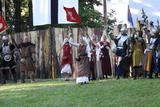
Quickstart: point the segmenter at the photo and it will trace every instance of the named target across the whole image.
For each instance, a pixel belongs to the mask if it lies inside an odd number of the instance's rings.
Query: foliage
[[[80,0],[80,5],[79,14],[81,18],[82,22],[80,25],[81,26],[96,27],[102,27],[103,25],[103,18],[101,13],[94,9],[95,4],[96,5],[98,6],[102,4],[98,1],[96,0]]]
[[[3,107],[125,107],[159,107],[160,105],[160,101],[159,103],[160,97],[159,89],[160,87],[159,80],[157,79],[148,80],[146,79],[135,80],[135,81],[129,79],[125,79],[117,80],[109,79],[107,80],[95,81],[88,83],[90,84],[82,85],[78,85],[74,83],[76,82],[71,81],[65,82],[67,81],[55,81],[37,82],[33,83],[17,84],[9,84],[2,86],[0,86],[0,106]]]
[[[8,33],[21,32],[29,31],[30,28],[32,28],[32,17],[30,17],[31,15],[30,10],[29,6],[30,7],[31,0],[7,0],[6,3],[6,18],[7,24],[9,29],[7,31]]]

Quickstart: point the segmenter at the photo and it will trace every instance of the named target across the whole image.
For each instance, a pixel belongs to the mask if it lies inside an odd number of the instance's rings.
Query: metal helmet
[[[122,27],[120,31],[120,32],[124,34],[125,33],[127,33],[127,28],[123,27]]]
[[[4,35],[2,38],[2,40],[9,40],[9,37]]]

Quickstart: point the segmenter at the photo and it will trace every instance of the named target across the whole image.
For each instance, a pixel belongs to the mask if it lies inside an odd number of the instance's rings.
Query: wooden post
[[[52,79],[53,79],[59,76],[60,71],[60,67],[58,61],[58,59],[56,51],[56,47],[55,34],[55,28],[50,28],[50,34],[51,38],[50,36],[51,46],[51,53],[52,57],[51,55],[51,61],[50,59],[52,66],[51,64],[52,75]]]
[[[49,51],[48,49],[49,53],[49,57],[48,55],[49,59],[48,58],[49,62],[49,69],[47,70],[51,71],[51,74],[50,74],[53,80],[54,78],[54,70],[55,72],[54,67],[54,58],[52,53],[53,43],[52,42],[53,38],[52,29],[50,26],[49,31]]]
[[[103,0],[103,6],[104,12],[103,10],[104,14],[104,23],[106,26],[107,22],[107,9],[106,0]]]

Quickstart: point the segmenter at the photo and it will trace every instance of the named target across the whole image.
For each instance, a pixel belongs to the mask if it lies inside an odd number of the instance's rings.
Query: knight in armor
[[[2,84],[5,84],[8,77],[9,71],[11,71],[13,79],[16,84],[17,80],[17,74],[15,70],[16,66],[15,60],[14,58],[14,54],[15,46],[13,44],[9,43],[9,38],[7,36],[3,36],[2,38],[3,42],[2,46],[0,47],[1,61],[0,67],[2,71]]]
[[[142,70],[142,68],[144,57],[145,43],[145,42],[143,38],[142,37],[143,32],[141,31],[137,31],[137,32],[134,36],[134,41],[133,42],[132,49],[133,53],[132,58],[133,64],[132,62],[133,66],[133,79],[135,80],[137,78],[137,74],[140,74],[140,72],[137,72]]]
[[[116,38],[115,42],[117,47],[116,56],[116,76],[118,80],[122,74],[124,78],[125,77],[128,77],[129,69],[130,63],[129,62],[130,60],[128,56],[127,58],[128,52],[128,47],[129,49],[128,43],[128,39],[127,30],[126,28],[122,28],[121,30],[121,34]]]
[[[154,67],[154,45],[157,38],[156,39],[155,34],[156,30],[151,30],[150,33],[151,37],[148,45],[147,46],[147,47],[144,52],[144,77],[145,79],[148,75],[149,77],[150,78],[154,78],[152,77],[153,73],[154,68],[153,70]]]
[[[26,36],[24,36],[23,41],[19,46],[19,47],[21,51],[20,67],[20,71],[21,81],[23,84],[25,81],[26,76],[28,73],[32,83],[33,80],[34,82],[35,69],[34,64],[35,58],[34,54],[35,56],[35,44],[34,44],[30,42],[29,41],[28,37]]]

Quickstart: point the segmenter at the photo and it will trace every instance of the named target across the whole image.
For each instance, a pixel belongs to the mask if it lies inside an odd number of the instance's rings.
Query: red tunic
[[[72,66],[72,56],[71,51],[72,47],[68,44],[64,44],[63,49],[63,55],[61,65],[62,68],[65,64],[71,64]]]

